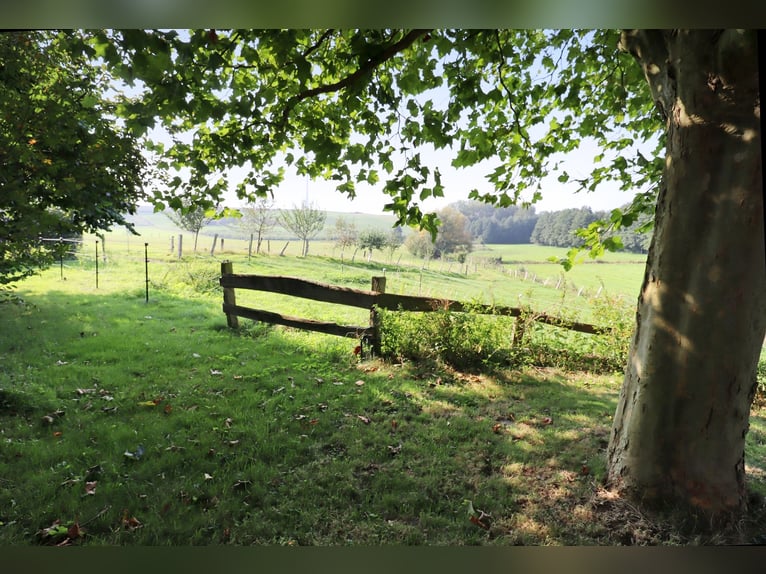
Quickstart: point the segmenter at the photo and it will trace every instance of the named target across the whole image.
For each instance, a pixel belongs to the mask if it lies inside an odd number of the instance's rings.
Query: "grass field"
[[[258,256],[249,260],[241,245],[226,241],[226,252],[177,260],[161,242],[150,241],[149,302],[145,298],[143,238],[131,238],[129,251],[118,233],[107,237],[107,261],[100,263],[98,289],[95,284],[95,261],[86,253],[63,268],[54,267],[18,286],[19,301],[0,305],[0,545],[583,545],[716,543],[723,538],[688,539],[615,499],[602,486],[605,447],[621,381],[620,373],[597,374],[530,365],[467,373],[436,363],[362,361],[353,353],[355,341],[248,322],[237,332],[227,329],[216,280],[222,258],[235,260],[235,271],[290,275],[364,288],[386,268],[387,291],[514,303],[521,297],[539,310],[574,309],[579,301],[586,316],[589,298],[513,276],[512,250],[491,246],[508,264],[493,266],[475,263],[466,270],[442,269],[437,262],[393,265],[384,254],[370,261],[333,258],[329,244],[316,244],[316,257]],[[754,410],[747,445],[749,485],[754,492],[766,493],[766,412]],[[329,320],[366,321],[368,314],[276,299],[253,294],[255,302],[277,310]],[[586,264],[582,270],[614,268],[613,285],[604,277],[605,289],[634,301],[638,263]],[[478,524],[468,519],[466,500],[491,516]],[[740,541],[751,541],[757,524],[746,523],[740,531]],[[517,260],[541,254],[525,245]]]

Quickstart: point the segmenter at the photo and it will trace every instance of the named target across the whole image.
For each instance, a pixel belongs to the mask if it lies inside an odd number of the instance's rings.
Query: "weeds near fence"
[[[528,305],[524,306],[525,311],[519,318],[464,312],[453,312],[442,308],[432,313],[418,313],[381,310],[381,349],[384,355],[399,360],[442,362],[454,368],[464,370],[476,370],[489,367],[523,367],[528,366],[555,367],[604,373],[621,371],[626,361],[632,327],[629,308],[621,299],[603,296],[588,300],[594,317],[598,317],[598,323],[609,330],[607,334],[596,335],[573,332],[535,321],[535,313]],[[568,311],[563,304],[557,315],[567,320],[578,321],[580,312]]]

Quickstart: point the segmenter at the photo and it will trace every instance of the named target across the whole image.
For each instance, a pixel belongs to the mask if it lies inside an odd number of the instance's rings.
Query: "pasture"
[[[576,363],[552,363],[549,356],[519,355],[518,362],[462,371],[437,360],[386,360],[358,357],[352,340],[244,321],[238,332],[227,329],[217,280],[221,259],[233,260],[235,272],[294,276],[367,289],[373,276],[386,275],[388,292],[514,305],[520,301],[534,309],[599,322],[598,298],[621,303],[630,317],[644,267],[639,260],[610,255],[611,263],[586,263],[564,278],[570,288],[554,288],[561,271],[544,260],[556,251],[530,246],[487,246],[464,265],[417,261],[400,252],[342,257],[330,242],[312,242],[311,255],[302,259],[289,250],[247,258],[247,241],[230,238],[211,256],[211,237],[202,236],[197,256],[176,257],[162,232],[150,230],[140,238],[116,232],[106,237],[106,260],[99,261],[99,284],[95,285],[94,237],[88,237],[78,258],[53,267],[19,285],[16,299],[0,306],[0,543],[15,545],[547,545],[686,544],[752,540],[761,523],[757,514],[737,532],[692,540],[613,498],[603,487],[604,454],[622,377],[618,370],[583,371]],[[351,323],[368,321],[369,312],[269,294],[238,292],[238,300],[298,316]],[[749,485],[756,501],[766,490],[766,412],[753,411],[747,449]],[[578,345],[551,326],[535,334],[541,344]],[[468,519],[466,501],[491,516],[479,524]],[[514,272],[521,267],[536,271],[538,282]],[[145,269],[149,269],[149,297],[146,301]]]

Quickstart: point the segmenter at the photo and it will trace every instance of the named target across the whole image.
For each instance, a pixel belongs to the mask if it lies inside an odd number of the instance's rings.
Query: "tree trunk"
[[[733,518],[746,508],[744,451],[749,415],[756,386],[756,367],[766,331],[766,254],[764,250],[764,214],[757,57],[755,32],[721,31],[649,31],[623,34],[622,44],[641,62],[667,127],[666,166],[657,204],[655,229],[637,307],[636,324],[608,450],[608,482],[625,496],[650,507],[713,520]]]

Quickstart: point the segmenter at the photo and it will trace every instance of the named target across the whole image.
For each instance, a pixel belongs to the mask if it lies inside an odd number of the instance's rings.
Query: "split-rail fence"
[[[374,355],[380,355],[380,319],[377,309],[398,311],[431,312],[442,310],[521,317],[565,329],[591,334],[606,334],[609,329],[589,324],[568,320],[542,313],[531,313],[523,308],[492,305],[480,305],[445,299],[385,293],[386,277],[372,277],[370,291],[326,284],[294,277],[245,274],[234,274],[232,262],[226,261],[221,264],[220,284],[223,288],[223,311],[226,315],[228,327],[239,328],[238,317],[279,325],[357,339],[369,344]],[[370,309],[370,325],[353,326],[289,316],[269,311],[240,306],[236,304],[235,288],[271,292],[329,303]],[[522,334],[518,320],[513,342],[517,343]]]

